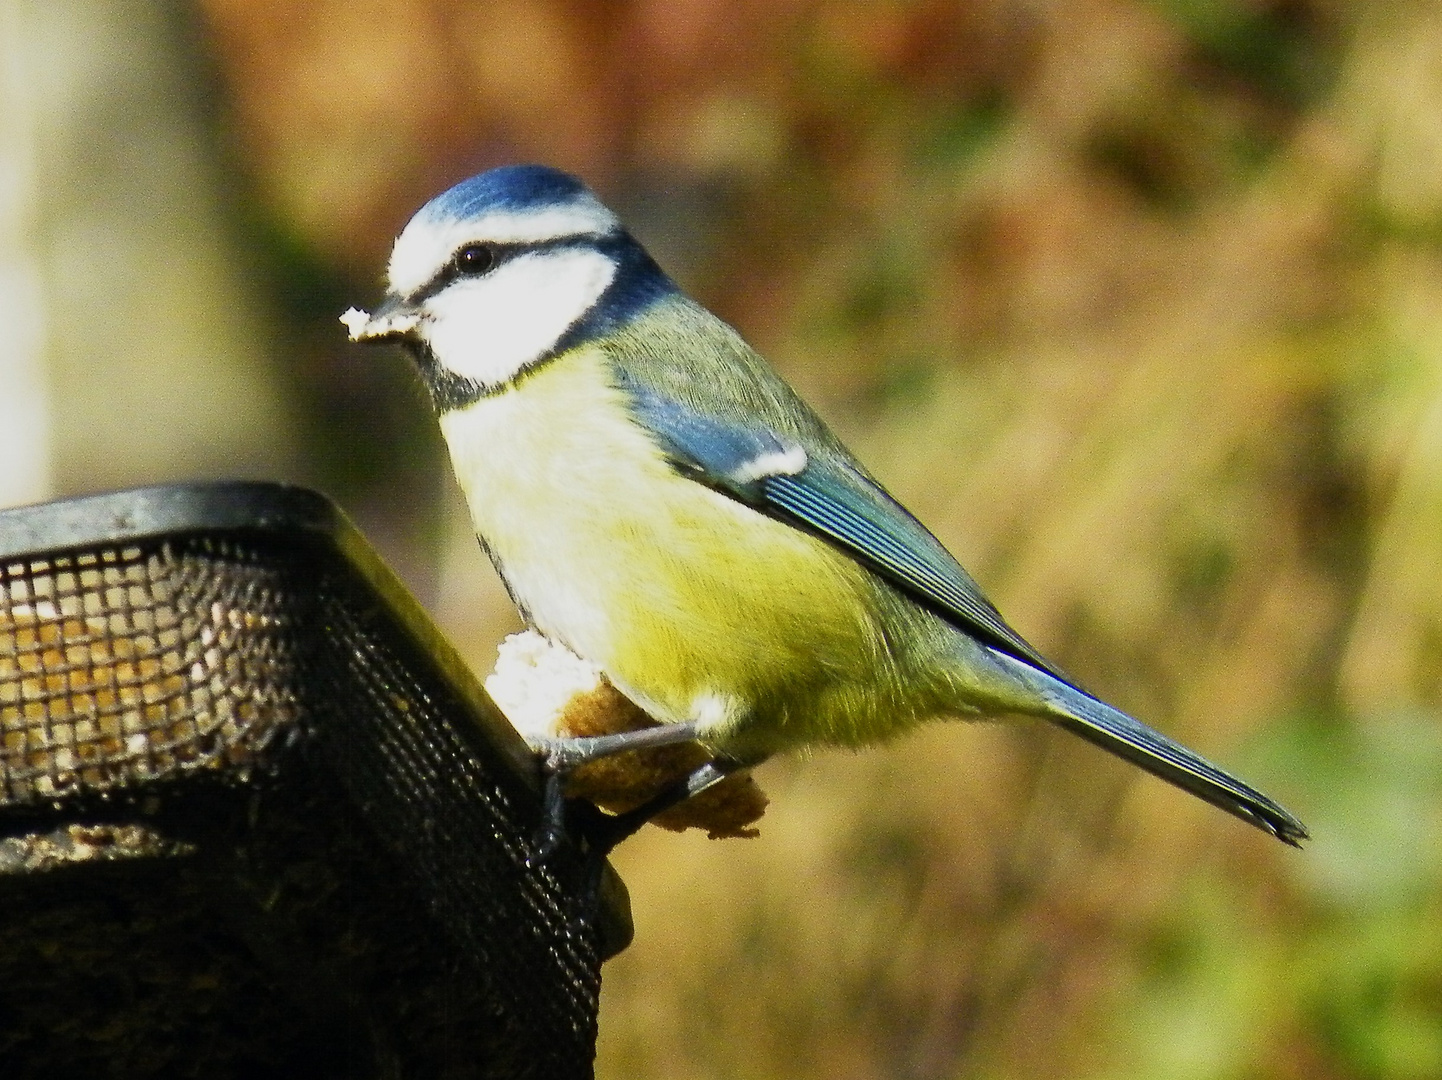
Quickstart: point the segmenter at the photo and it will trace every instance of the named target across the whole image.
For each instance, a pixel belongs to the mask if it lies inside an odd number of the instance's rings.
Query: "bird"
[[[715,758],[668,798],[674,801],[778,753],[821,746],[855,747],[884,742],[931,720],[1022,715],[1048,720],[1295,847],[1309,835],[1303,823],[1268,796],[1082,688],[1013,629],[949,551],[879,483],[781,376],[729,325],[684,293],[583,181],[547,165],[506,165],[474,175],[425,203],[404,226],[389,255],[387,295],[372,313],[351,308],[342,318],[354,342],[399,344],[408,351],[428,392],[479,540],[528,626],[601,668],[615,688],[661,723],[653,728],[539,746],[554,777],[600,755],[670,742],[699,741]]]

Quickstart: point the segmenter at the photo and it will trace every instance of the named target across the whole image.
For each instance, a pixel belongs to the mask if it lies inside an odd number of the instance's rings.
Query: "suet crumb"
[[[371,317],[369,313],[363,310],[352,307],[346,310],[339,318],[346,328],[351,341],[358,341],[362,331],[369,322]]]
[[[539,634],[530,630],[509,636],[500,646],[495,668],[484,684],[489,694],[520,733],[528,739],[582,737],[646,728],[658,723],[608,683],[600,669]],[[622,753],[581,766],[567,779],[567,795],[588,799],[609,812],[623,812],[640,805],[709,760],[712,755],[695,742],[675,746]],[[652,822],[673,831],[695,828],[705,829],[711,838],[754,837],[759,831],[752,826],[764,813],[768,799],[749,773],[737,773],[701,794],[658,815]]]

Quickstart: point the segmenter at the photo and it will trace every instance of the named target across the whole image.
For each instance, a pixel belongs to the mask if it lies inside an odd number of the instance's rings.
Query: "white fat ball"
[[[562,730],[560,722],[567,705],[576,697],[594,692],[602,686],[603,678],[600,668],[532,630],[509,635],[500,645],[494,670],[485,681],[485,689],[520,734],[527,739],[563,737],[569,733]]]

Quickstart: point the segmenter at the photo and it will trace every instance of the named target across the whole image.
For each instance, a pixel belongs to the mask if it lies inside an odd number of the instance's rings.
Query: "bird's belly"
[[[821,542],[674,472],[650,438],[631,422],[599,359],[584,354],[562,358],[527,378],[523,391],[501,395],[441,418],[476,526],[515,598],[535,627],[601,666],[616,684],[663,720],[702,719],[720,735],[762,712],[770,722],[849,724],[847,716],[822,717],[816,701],[839,682],[863,682],[887,667],[883,632],[870,605],[875,592],[864,570]],[[834,733],[833,741],[863,741],[866,737]],[[798,740],[817,736],[797,730]]]

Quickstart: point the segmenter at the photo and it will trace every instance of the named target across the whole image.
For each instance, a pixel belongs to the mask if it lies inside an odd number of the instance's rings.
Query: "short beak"
[[[413,335],[421,320],[421,312],[402,297],[389,294],[373,314],[354,308],[348,309],[339,319],[347,328],[351,342],[372,343],[402,340]]]

